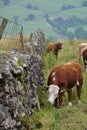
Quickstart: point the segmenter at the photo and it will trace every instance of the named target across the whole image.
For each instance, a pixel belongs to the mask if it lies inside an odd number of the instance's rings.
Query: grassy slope
[[[65,0],[67,1],[63,0],[53,0],[55,1],[51,0],[50,1],[48,0],[43,0],[45,1],[37,0],[34,1],[30,0],[25,0],[27,1],[23,0],[20,1],[16,0],[11,0],[9,6],[6,6],[0,5],[0,16],[8,18],[11,20],[12,20],[14,16],[19,16],[19,23],[23,25],[24,27],[24,33],[25,35],[31,32],[33,32],[37,30],[38,30],[38,28],[42,29],[46,34],[46,36],[50,36],[57,37],[55,33],[52,28],[48,27],[46,21],[45,16],[44,18],[45,14],[49,14],[51,16],[59,16],[64,17],[66,18],[74,15],[78,17],[84,18],[87,17],[87,7],[81,7],[82,2],[86,1],[84,0]],[[66,10],[62,11],[60,10],[62,5],[65,5],[63,4],[68,5],[73,5],[77,7],[75,8],[70,10]],[[34,21],[30,21],[24,22],[24,19],[31,13],[32,13],[36,16]],[[37,5],[39,9],[40,10],[36,10],[24,8],[27,4],[28,4],[31,3],[33,7]],[[85,27],[86,29],[87,31],[87,27]]]
[[[79,107],[77,104],[77,97],[75,87],[73,90],[73,105],[72,107],[68,107],[67,104],[67,93],[65,93],[63,101],[63,105],[61,109],[58,109],[51,105],[47,102],[47,93],[45,92],[41,92],[44,94],[40,95],[40,100],[42,99],[44,106],[42,107],[40,112],[36,112],[34,116],[34,120],[39,128],[40,124],[41,122],[42,126],[41,128],[40,126],[39,130],[86,130],[87,128],[87,85],[86,87],[87,81],[87,72],[86,72],[83,67],[84,82],[82,92],[82,103]],[[43,60],[44,64],[43,68],[45,79],[47,82],[47,78],[51,68],[55,65],[59,65],[65,63],[69,61],[72,61],[73,59],[77,60],[78,58],[78,49],[77,51],[78,46],[81,41],[81,40],[79,41],[74,41],[64,42],[63,48],[59,53],[58,60],[56,61],[54,56],[52,54],[48,54],[45,52],[44,51]],[[83,66],[82,60],[81,59],[80,64]],[[34,130],[38,130],[38,128],[35,127]],[[82,42],[85,42],[85,40],[82,40]]]

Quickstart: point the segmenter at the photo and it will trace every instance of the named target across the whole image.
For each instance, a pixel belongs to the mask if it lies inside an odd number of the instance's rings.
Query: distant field
[[[68,28],[68,31],[74,32],[76,28],[77,27],[72,27],[74,28]],[[85,29],[83,30],[87,30],[87,26],[86,25],[84,26],[85,25],[81,26]],[[80,25],[76,26],[79,27],[79,26]]]
[[[39,28],[45,32],[46,37],[52,37],[56,38],[58,34],[56,34],[56,33],[52,27],[47,26],[47,23],[45,15],[49,15],[51,17],[59,17],[68,18],[72,16],[76,16],[80,18],[86,18],[87,16],[87,5],[86,7],[82,7],[82,3],[86,1],[84,0],[60,0],[43,0],[45,1],[37,0],[34,1],[30,0],[20,0],[22,1],[15,0],[11,0],[9,6],[1,4],[4,2],[0,2],[0,16],[5,17],[11,20],[15,20],[12,18],[17,17],[18,17],[17,22],[23,25],[24,29],[24,33],[25,35],[35,31]],[[76,7],[68,10],[61,11],[61,7],[65,5],[66,6],[71,5]],[[30,14],[34,14],[34,20],[23,21],[28,17],[29,13]],[[27,5],[31,4],[31,9],[27,8]],[[71,31],[75,29],[69,28],[70,32]],[[35,7],[39,7],[38,8],[36,11]],[[86,27],[85,29],[87,30]]]

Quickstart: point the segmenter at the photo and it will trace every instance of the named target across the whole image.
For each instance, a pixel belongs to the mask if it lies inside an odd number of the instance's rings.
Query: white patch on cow
[[[56,79],[54,76],[52,80],[55,81]]]
[[[72,102],[68,102],[68,106],[72,106]]]
[[[87,65],[87,60],[85,58],[85,62]]]
[[[54,102],[58,95],[59,91],[59,87],[56,85],[50,85],[48,91],[48,101],[52,104],[54,104]]]
[[[87,45],[87,43],[81,43],[80,46]]]
[[[78,99],[78,105],[82,104],[81,103],[80,99],[79,101]]]
[[[67,62],[69,63],[65,63],[68,65],[72,64],[72,62]]]
[[[87,65],[85,67],[87,72]]]
[[[54,72],[53,71],[52,76],[55,76],[56,72]]]
[[[78,80],[76,84],[79,85],[79,81]]]

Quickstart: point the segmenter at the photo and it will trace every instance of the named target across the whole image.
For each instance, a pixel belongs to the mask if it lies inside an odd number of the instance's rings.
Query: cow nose
[[[48,102],[53,105],[54,103],[54,102],[48,99]]]

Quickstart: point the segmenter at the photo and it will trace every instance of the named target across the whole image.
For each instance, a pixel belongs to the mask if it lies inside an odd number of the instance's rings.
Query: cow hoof
[[[82,103],[80,102],[82,101],[78,100],[78,106]]]
[[[72,106],[72,102],[68,102],[68,106],[72,107],[70,106]]]
[[[54,106],[57,108],[61,108],[63,106],[58,105]]]

